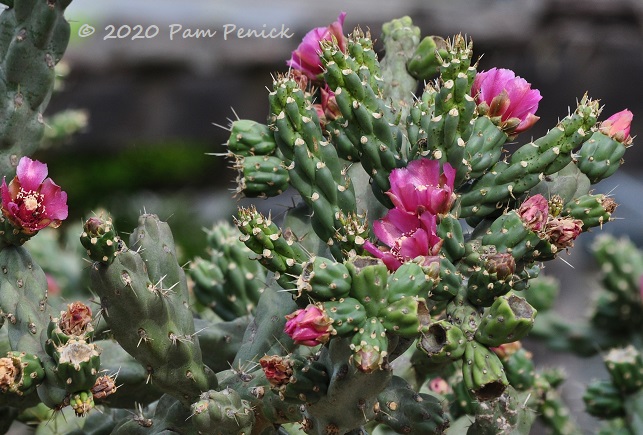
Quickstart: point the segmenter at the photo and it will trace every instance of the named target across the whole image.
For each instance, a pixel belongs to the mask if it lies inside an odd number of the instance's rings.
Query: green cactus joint
[[[614,385],[621,391],[626,394],[632,393],[640,390],[643,386],[643,361],[640,353],[634,346],[630,345],[624,348],[612,348],[604,357],[604,362]]]

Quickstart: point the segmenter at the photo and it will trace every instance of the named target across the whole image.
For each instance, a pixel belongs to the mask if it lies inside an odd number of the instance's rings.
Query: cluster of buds
[[[541,193],[530,197],[522,203],[517,212],[527,228],[536,233],[542,238],[547,240],[559,250],[567,249],[572,247],[574,241],[583,230],[583,221],[579,219],[575,219],[571,217],[563,217],[551,214],[550,209],[549,202]]]

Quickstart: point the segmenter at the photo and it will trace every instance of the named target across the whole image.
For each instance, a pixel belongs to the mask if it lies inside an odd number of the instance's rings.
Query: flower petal
[[[29,191],[37,191],[39,186],[47,176],[48,172],[47,165],[38,161],[35,161],[25,156],[20,159],[17,169],[16,175],[20,182],[22,189]]]

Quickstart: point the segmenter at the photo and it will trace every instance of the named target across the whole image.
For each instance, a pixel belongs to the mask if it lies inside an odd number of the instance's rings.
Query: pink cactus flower
[[[431,391],[441,395],[448,394],[451,390],[449,385],[446,380],[440,377],[436,377],[429,381],[429,388]]]
[[[391,186],[390,190],[386,193],[397,208],[408,213],[420,215],[425,212],[435,215],[447,214],[457,196],[453,193],[456,171],[448,162],[443,165],[443,172],[440,174],[440,161],[423,158],[409,162],[405,168],[394,169],[391,173],[389,178]]]
[[[541,194],[532,196],[522,203],[518,210],[518,214],[525,225],[528,228],[532,231],[537,232],[543,229],[549,217],[549,207],[547,199]]]
[[[328,316],[321,305],[310,304],[304,309],[298,310],[291,314],[286,316],[287,321],[284,330],[297,344],[309,346],[315,346],[325,343],[329,340],[332,330],[333,330],[331,325],[332,321]]]
[[[558,217],[549,220],[546,225],[545,229],[545,233],[550,242],[559,249],[565,249],[573,246],[574,241],[582,231],[583,222],[581,220],[565,217]]]
[[[375,257],[381,259],[391,271],[397,270],[404,262],[412,260],[418,257],[426,257],[424,262],[427,266],[436,259],[442,244],[442,239],[436,235],[437,228],[436,217],[429,213],[424,213],[419,217],[395,208],[390,210],[384,218],[373,223],[373,232],[378,239],[388,246],[389,250],[382,250],[369,241],[365,241],[364,248]]]
[[[7,187],[5,178],[1,184],[2,206],[2,212],[13,224],[22,229],[25,233],[32,234],[48,226],[57,227],[68,215],[67,194],[47,176],[48,172],[47,165],[38,161],[34,161],[27,157],[22,157],[18,165],[16,175]]]
[[[631,141],[630,133],[631,123],[633,119],[633,113],[626,109],[611,116],[606,120],[602,122],[599,128],[600,131],[605,134],[620,142]]]
[[[327,27],[318,27],[308,32],[304,37],[301,43],[296,50],[292,52],[291,59],[287,61],[287,65],[296,70],[303,72],[306,76],[312,80],[316,80],[323,71],[320,58],[320,41],[325,40],[331,41],[334,37],[342,52],[346,51],[347,40],[343,33],[343,26],[346,14],[347,13],[343,12],[339,15],[337,20]]]
[[[538,107],[538,104],[542,97],[539,91],[531,88],[531,84],[508,69],[502,69],[492,68],[491,70],[479,72],[474,79],[471,92],[479,106],[482,102],[487,105],[489,109],[488,115],[493,118],[498,116],[503,123],[502,127],[512,136],[531,128],[539,118],[534,115]]]

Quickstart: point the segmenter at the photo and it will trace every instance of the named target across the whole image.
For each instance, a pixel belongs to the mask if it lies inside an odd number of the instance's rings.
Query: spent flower
[[[574,241],[582,231],[583,222],[580,220],[567,217],[557,217],[548,220],[545,229],[545,233],[550,242],[559,249],[564,249],[572,247]]]
[[[16,175],[7,186],[6,179],[4,179],[1,186],[2,202],[2,212],[13,224],[27,234],[34,234],[47,226],[58,227],[68,215],[67,194],[47,176],[48,172],[47,165],[38,161],[34,161],[27,157],[22,157],[18,165]]]
[[[537,232],[544,228],[549,216],[549,203],[543,195],[539,194],[530,197],[522,203],[517,212],[526,227],[532,231]]]
[[[280,387],[289,383],[293,374],[292,362],[287,358],[276,355],[264,355],[259,361],[262,368],[267,379],[273,387]]]

